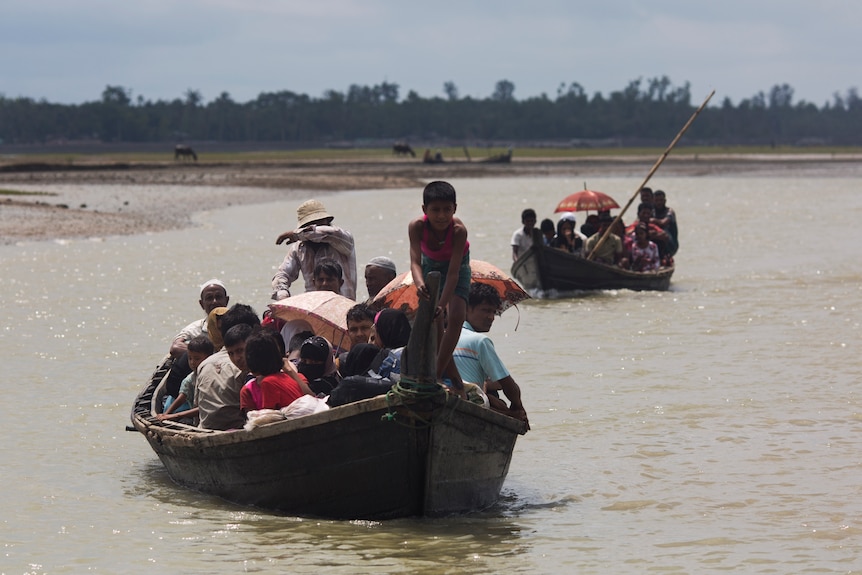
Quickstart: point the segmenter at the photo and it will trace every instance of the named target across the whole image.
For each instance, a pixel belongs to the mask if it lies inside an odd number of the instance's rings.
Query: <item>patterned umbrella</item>
[[[286,321],[301,319],[309,323],[315,335],[319,335],[326,338],[334,346],[347,351],[351,346],[351,340],[348,335],[346,315],[348,310],[355,306],[356,302],[342,295],[329,291],[312,291],[297,295],[269,304],[273,316]]]
[[[615,200],[606,194],[597,191],[585,189],[571,194],[561,201],[556,207],[555,212],[594,211],[604,211],[620,207]]]
[[[522,301],[531,297],[512,278],[495,266],[487,262],[479,260],[471,260],[471,281],[489,284],[496,289],[502,301],[500,313]],[[418,293],[413,282],[412,274],[408,271],[399,275],[382,288],[371,304],[376,308],[394,308],[402,310],[409,315],[416,312],[418,305]]]

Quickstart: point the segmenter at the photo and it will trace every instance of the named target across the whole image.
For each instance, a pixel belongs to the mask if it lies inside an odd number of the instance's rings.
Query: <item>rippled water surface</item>
[[[233,573],[237,572],[356,573],[698,573],[732,571],[744,573],[858,572],[862,569],[862,417],[860,413],[862,273],[862,178],[820,175],[808,178],[701,177],[656,179],[681,221],[681,245],[671,291],[663,293],[607,292],[528,301],[499,318],[490,335],[521,388],[533,429],[518,442],[501,504],[477,515],[433,520],[407,519],[380,523],[309,520],[244,508],[174,486],[142,436],[124,431],[133,398],[179,328],[200,315],[195,286],[212,275],[226,279],[232,300],[265,309],[272,271],[285,253],[274,237],[293,226],[297,201],[200,213],[195,228],[155,235],[0,246],[0,350],[5,378],[0,414],[3,428],[0,573]],[[525,206],[549,217],[558,200],[584,184],[576,179],[458,180],[459,213],[469,229],[473,257],[510,267],[509,239]],[[359,263],[384,253],[407,269],[406,221],[420,212],[420,189],[319,195],[338,222],[356,235]],[[629,178],[603,178],[588,183],[624,202],[639,183]]]

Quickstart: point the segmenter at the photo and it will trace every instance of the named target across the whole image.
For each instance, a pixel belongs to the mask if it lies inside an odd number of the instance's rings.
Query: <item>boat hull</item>
[[[674,267],[664,267],[655,272],[636,272],[588,260],[562,250],[535,244],[514,262],[511,270],[512,274],[525,289],[535,291],[566,291],[589,290],[624,289],[640,291],[648,290],[663,291],[669,289],[671,278],[674,272]]]
[[[211,431],[181,424],[160,422],[153,416],[157,384],[152,382],[139,395],[132,413],[133,427],[143,433],[173,480],[178,484],[234,502],[295,514],[350,519],[382,519],[416,515],[435,516],[479,510],[496,502],[506,476],[517,436],[526,432],[523,423],[446,394],[415,401],[380,396],[292,420],[274,423],[246,431]]]

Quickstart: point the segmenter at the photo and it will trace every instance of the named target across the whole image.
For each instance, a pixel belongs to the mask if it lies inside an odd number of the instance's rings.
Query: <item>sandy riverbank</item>
[[[460,161],[431,166],[408,160],[293,161],[245,163],[211,163],[183,164],[173,163],[74,165],[0,165],[0,189],[33,193],[51,190],[51,195],[0,194],[0,243],[80,237],[98,237],[158,231],[190,225],[192,213],[206,208],[303,198],[321,192],[369,189],[419,188],[431,179],[550,176],[584,178],[612,175],[642,180],[657,158],[627,156],[623,157],[544,159],[540,158],[514,159],[510,165]],[[661,175],[690,176],[757,174],[762,176],[823,175],[862,175],[862,157],[811,154],[803,156],[670,156],[661,167]]]

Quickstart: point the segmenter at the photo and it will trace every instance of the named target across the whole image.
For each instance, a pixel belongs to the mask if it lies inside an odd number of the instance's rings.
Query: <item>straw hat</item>
[[[333,219],[334,217],[326,212],[324,206],[320,201],[312,199],[301,204],[297,209],[298,227],[301,228],[314,221],[326,219]]]

